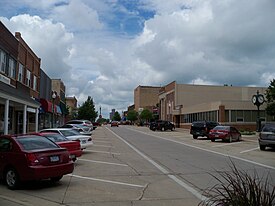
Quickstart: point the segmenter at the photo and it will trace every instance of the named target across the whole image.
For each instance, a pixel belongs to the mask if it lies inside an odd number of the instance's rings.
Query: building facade
[[[69,114],[68,115],[65,120],[65,122],[66,122],[72,119],[75,119],[77,115],[77,100],[75,96],[73,97],[66,97],[66,106],[67,104]]]
[[[228,124],[233,125],[240,129],[249,130],[256,130],[257,108],[251,101],[253,95],[255,95],[259,90],[259,93],[264,94],[267,88],[261,87],[247,87],[225,86],[195,85],[177,84],[175,81],[161,88],[159,95],[160,115],[160,119],[174,121],[177,127],[190,128],[190,126],[193,121],[204,120],[208,120],[217,121],[223,124]],[[271,117],[265,114],[265,105],[262,105],[259,112],[261,121],[270,121]]]
[[[17,32],[14,37],[0,20],[0,134],[9,134],[33,132],[38,130],[38,117],[40,104],[38,100],[39,96],[40,70],[40,60],[31,49],[30,49],[21,36],[21,34]]]

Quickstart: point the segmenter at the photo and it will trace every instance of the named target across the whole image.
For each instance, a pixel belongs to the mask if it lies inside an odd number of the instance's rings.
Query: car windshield
[[[194,122],[193,121],[192,126],[200,127],[204,127],[205,126],[205,122]]]
[[[57,142],[67,141],[69,140],[65,137],[59,134],[55,133],[50,133],[48,134],[43,134],[43,136],[45,136],[52,141]]]
[[[54,148],[58,148],[58,146],[48,139],[44,137],[40,136],[32,135],[28,136],[21,136],[16,138],[16,140],[24,149],[25,150],[32,150],[41,149]]]
[[[229,128],[231,127],[225,126],[217,126],[213,129],[216,130],[222,130],[229,131]]]
[[[69,136],[73,136],[81,134],[77,131],[72,129],[70,130],[60,130],[60,131],[65,137]]]

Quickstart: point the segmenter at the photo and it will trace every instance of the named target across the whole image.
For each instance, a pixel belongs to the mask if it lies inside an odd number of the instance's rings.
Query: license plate
[[[219,135],[215,135],[215,137],[219,137]]]
[[[53,162],[58,162],[59,160],[59,156],[50,156],[50,161]]]
[[[73,159],[77,156],[74,155],[70,155],[70,159]]]

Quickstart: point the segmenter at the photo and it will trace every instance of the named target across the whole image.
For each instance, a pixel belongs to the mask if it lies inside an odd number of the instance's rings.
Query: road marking
[[[212,147],[216,148],[214,147],[219,147],[228,146],[236,144],[240,144],[243,142],[236,142],[234,143],[225,143],[212,146]]]
[[[84,152],[86,151],[91,152],[100,153],[109,154],[120,155],[120,153],[116,153],[101,151],[93,150],[89,150],[85,149]]]
[[[93,142],[106,143],[110,143],[110,141],[103,141],[97,140],[93,140]]]
[[[173,180],[178,184],[194,195],[196,197],[202,201],[204,201],[208,199],[208,198],[204,196],[196,190],[174,175],[168,174],[171,173],[153,160],[140,151],[136,148],[121,137],[108,128],[107,128],[110,132],[122,141],[131,148],[137,153],[153,165],[158,169],[164,174],[166,174],[169,178]]]
[[[101,179],[88,177],[80,176],[78,175],[68,174],[68,176],[76,177],[77,178],[89,180],[102,182],[107,183],[122,185],[134,187],[143,188],[147,186],[145,185],[141,185],[131,184],[123,182],[114,181]]]
[[[95,163],[105,164],[114,165],[128,167],[128,165],[124,164],[115,163],[107,162],[99,161],[84,159],[76,159],[79,161],[83,161]]]
[[[227,154],[225,154],[218,152],[207,149],[202,148],[192,145],[182,142],[181,142],[174,140],[168,139],[161,137],[155,136],[157,135],[152,135],[147,133],[132,129],[128,128],[127,129],[142,133],[148,135],[161,139],[168,141],[169,141],[180,144],[197,149],[212,153],[223,156],[232,158],[243,161],[260,166],[271,169],[275,170],[275,168],[274,166],[264,165],[264,164],[253,161],[246,159],[231,155]]]
[[[256,148],[255,148],[247,150],[242,151],[239,153],[244,153],[252,151],[257,150],[260,148],[258,147]]]

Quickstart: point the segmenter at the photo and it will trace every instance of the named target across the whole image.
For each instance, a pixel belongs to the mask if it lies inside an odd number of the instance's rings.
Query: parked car
[[[196,139],[200,136],[203,137],[208,137],[209,131],[215,127],[219,125],[219,123],[215,121],[194,121],[191,126],[190,133],[192,136],[193,134],[193,138]]]
[[[79,124],[90,127],[90,129],[91,127],[93,131],[94,127],[91,121],[87,120],[71,120],[65,123],[68,124]]]
[[[149,124],[149,128],[154,131],[157,130],[163,131],[170,130],[172,131],[175,130],[175,126],[172,122],[163,120],[158,120],[154,122],[152,122]]]
[[[92,138],[86,135],[82,135],[77,131],[73,129],[67,128],[50,128],[48,129],[44,129],[39,132],[40,133],[50,133],[48,132],[54,133],[58,133],[70,140],[79,140],[81,145],[81,148],[82,150],[88,148],[86,147],[93,144],[92,139]]]
[[[115,127],[114,126],[118,127],[119,125],[118,121],[112,121],[111,123],[111,127]]]
[[[16,189],[21,183],[25,181],[38,180],[49,179],[54,182],[58,181],[65,175],[73,172],[74,168],[74,164],[69,157],[69,153],[66,148],[62,148],[53,142],[46,138],[41,136],[30,134],[23,135],[6,135],[0,136],[0,178],[5,180],[6,185],[10,189]]]
[[[63,125],[59,128],[70,128],[75,130],[79,132],[80,134],[85,135],[91,136],[92,134],[93,129],[91,127],[80,124],[66,124],[64,125]]]
[[[261,132],[259,134],[259,140],[258,138],[260,150],[265,150],[267,146],[268,147],[272,147],[275,148],[275,123],[266,123],[262,128]]]
[[[74,161],[76,161],[77,157],[80,157],[82,154],[81,145],[79,140],[70,140],[58,133],[54,133],[48,132],[50,133],[37,133],[38,135],[43,136],[49,139],[59,145],[60,147],[65,148],[67,149],[70,154],[70,158]]]
[[[229,126],[225,126],[219,125],[210,130],[209,135],[208,134],[209,139],[213,142],[217,139],[221,139],[221,140],[230,142],[235,141],[240,141],[241,139],[241,134],[235,127]]]

